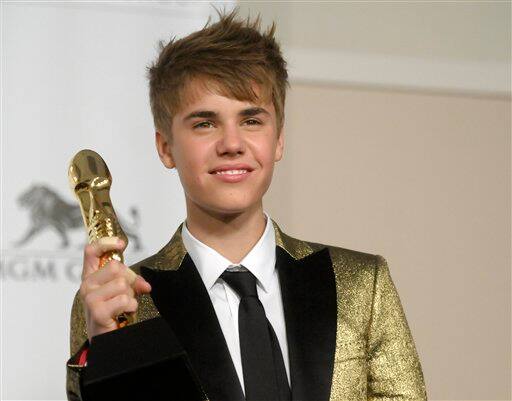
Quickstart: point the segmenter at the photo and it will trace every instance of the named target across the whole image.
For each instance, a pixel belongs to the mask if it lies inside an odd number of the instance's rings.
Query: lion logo
[[[69,230],[84,229],[80,208],[78,205],[68,203],[60,196],[55,191],[44,185],[34,185],[20,195],[17,201],[20,206],[29,210],[31,222],[30,226],[21,239],[15,242],[16,248],[24,245],[45,230],[52,229],[56,231],[60,238],[60,248],[66,248],[70,246],[68,235]],[[130,211],[131,217],[133,221],[129,223],[125,220],[119,217],[119,222],[128,238],[134,245],[134,249],[138,251],[142,248],[140,239],[134,230],[139,223],[139,217],[137,209],[132,207]]]

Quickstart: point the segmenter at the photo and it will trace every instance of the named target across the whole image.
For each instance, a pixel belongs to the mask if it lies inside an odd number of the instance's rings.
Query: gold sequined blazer
[[[300,401],[387,400],[426,400],[426,391],[420,361],[397,293],[384,258],[341,248],[298,240],[287,235],[273,222],[276,238],[276,262],[281,286],[289,352],[292,399]],[[212,401],[243,400],[243,394],[223,336],[208,294],[196,269],[182,242],[180,226],[168,244],[156,254],[130,268],[142,275],[152,286],[152,293],[140,298],[138,316],[139,321],[162,317],[168,322],[186,351],[207,398]],[[87,340],[86,326],[80,298],[76,296],[72,308],[70,341],[71,357],[67,364],[67,392],[69,400],[81,400],[79,382],[84,369],[76,364],[77,353]],[[223,373],[222,386],[214,378],[219,371]]]

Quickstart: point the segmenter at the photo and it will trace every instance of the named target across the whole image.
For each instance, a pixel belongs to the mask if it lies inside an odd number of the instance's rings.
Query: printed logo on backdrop
[[[86,243],[86,235],[80,208],[77,201],[67,199],[51,186],[34,184],[20,194],[17,198],[17,210],[20,214],[19,222],[27,222],[22,235],[9,244],[4,239],[4,245],[7,249],[2,250],[2,255],[0,263],[0,276],[2,280],[23,281],[68,281],[76,283],[80,282],[82,267],[83,248]],[[129,240],[127,252],[135,256],[143,250],[139,232],[140,221],[138,209],[132,206],[128,213],[128,218],[116,211],[120,224]]]

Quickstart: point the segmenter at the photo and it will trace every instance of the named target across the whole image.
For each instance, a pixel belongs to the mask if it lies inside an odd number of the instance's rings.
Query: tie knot
[[[231,287],[236,291],[241,298],[250,297],[257,297],[256,282],[256,278],[250,271],[232,272],[224,271],[220,277]]]

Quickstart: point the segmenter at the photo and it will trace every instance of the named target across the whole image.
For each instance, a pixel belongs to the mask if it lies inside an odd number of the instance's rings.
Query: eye
[[[194,125],[193,127],[194,129],[199,128],[213,128],[214,126],[213,122],[209,121],[203,121],[199,123]]]
[[[244,121],[244,124],[249,125],[261,125],[261,122],[259,120],[251,118],[252,119],[248,119]]]

